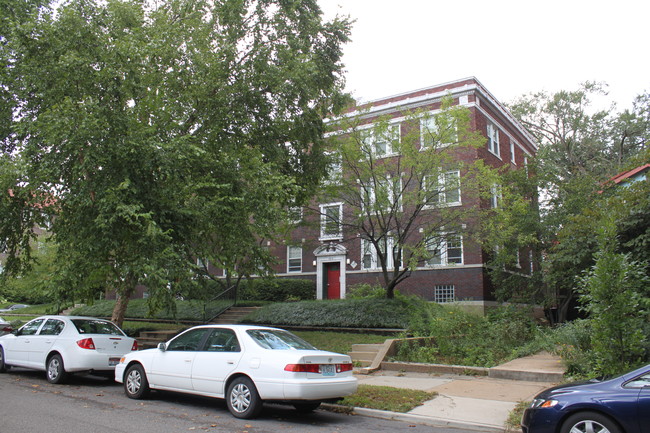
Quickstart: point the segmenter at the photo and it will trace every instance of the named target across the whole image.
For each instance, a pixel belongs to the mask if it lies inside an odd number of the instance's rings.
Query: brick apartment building
[[[467,108],[470,114],[470,130],[479,132],[485,139],[485,145],[462,154],[465,159],[481,159],[488,165],[495,167],[525,168],[530,158],[535,155],[537,148],[531,135],[479,81],[472,77],[369,102],[363,105],[362,121],[369,125],[379,118],[387,119],[399,134],[407,134],[407,127],[403,125],[404,113],[413,111],[433,113],[440,111],[442,98],[446,98]],[[267,243],[268,248],[279,261],[274,270],[278,277],[315,280],[318,299],[344,298],[350,287],[362,283],[381,284],[381,270],[361,238],[344,234],[342,230],[327,231],[328,214],[340,215],[346,212],[344,203],[334,200],[326,203],[314,203],[311,208],[321,210],[315,215],[305,208],[296,212],[297,219],[311,219],[312,224],[305,224],[295,229],[286,244]],[[397,288],[401,293],[416,294],[428,300],[438,302],[460,302],[481,309],[494,300],[486,268],[488,254],[468,238],[456,237],[447,241],[438,259],[420,263]],[[518,266],[521,273],[531,272],[533,256],[524,251],[520,258]],[[464,192],[459,188],[454,206],[490,206],[491,204],[462,199]],[[344,116],[358,116],[361,109],[353,109]]]

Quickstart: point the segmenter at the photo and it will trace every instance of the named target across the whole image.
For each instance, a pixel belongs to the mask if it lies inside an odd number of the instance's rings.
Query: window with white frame
[[[380,264],[377,249],[374,244],[367,240],[362,239],[361,241],[362,261],[361,259],[362,269],[380,269]],[[381,252],[386,258],[387,269],[394,269],[396,263],[400,264],[395,256],[393,256],[399,252],[395,249],[395,242],[393,237],[389,236],[382,239],[379,243]]]
[[[362,131],[362,140],[366,146],[368,146],[375,157],[385,157],[393,154],[393,143],[398,143],[400,139],[400,124],[390,124],[385,129],[380,131],[377,129],[367,129]]]
[[[291,273],[294,272],[302,272],[302,247],[296,246],[287,246],[287,272]]]
[[[303,218],[303,211],[302,207],[296,206],[292,207],[291,206],[288,210],[289,221],[292,223],[296,224],[301,222]]]
[[[378,179],[374,185],[373,184],[367,185],[362,192],[364,208],[368,207],[373,211],[378,202],[385,210],[396,209],[401,209],[401,179],[389,177],[385,179]]]
[[[425,176],[424,181],[424,186],[426,190],[426,203],[432,205],[436,204],[440,205],[455,206],[461,204],[460,177],[460,171],[449,171],[437,176]]]
[[[434,302],[441,303],[446,303],[455,302],[456,298],[455,297],[455,285],[435,285],[434,290]]]
[[[492,123],[488,122],[487,126],[488,150],[494,154],[500,157],[499,134],[498,128]]]
[[[445,121],[441,118],[437,118],[434,116],[420,119],[420,139],[421,147],[425,148],[433,146],[440,147],[446,147],[457,141],[457,125],[453,118],[451,121]]]
[[[442,236],[432,239],[427,242],[427,248],[429,257],[426,261],[426,265],[431,267],[436,266],[443,266],[459,264],[463,264],[463,237],[457,234],[449,233]]]
[[[510,140],[510,146],[511,162],[512,164],[516,164],[516,157],[515,153],[516,143],[512,140]]]
[[[197,258],[196,260],[196,264],[199,268],[207,270],[209,266],[209,262],[207,259]]]
[[[340,155],[336,154],[329,154],[328,172],[327,173],[326,183],[333,184],[339,183],[342,178],[342,160]]]
[[[501,186],[495,185],[491,187],[491,191],[490,204],[491,208],[497,208],[501,206],[502,198]]]
[[[321,217],[320,239],[340,239],[342,236],[342,203],[333,203],[331,204],[320,205]]]

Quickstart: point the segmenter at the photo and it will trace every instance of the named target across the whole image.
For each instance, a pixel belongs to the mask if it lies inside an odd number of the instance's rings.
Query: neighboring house
[[[646,164],[641,166],[621,173],[614,176],[607,181],[604,185],[610,185],[614,184],[619,185],[625,185],[639,181],[646,180],[648,177],[648,173],[650,170],[650,164]]]
[[[312,223],[299,226],[291,233],[289,242],[282,245],[268,242],[267,246],[278,262],[274,269],[278,277],[310,279],[316,282],[318,300],[345,298],[350,287],[362,283],[376,284],[382,281],[376,259],[361,239],[343,235],[342,230],[334,221],[345,212],[343,201],[333,200],[311,206],[321,210],[316,220],[306,209],[295,209],[295,221],[312,218]],[[380,117],[389,118],[395,134],[407,134],[409,128],[401,125],[404,111],[417,110],[434,113],[440,109],[442,98],[451,96],[454,102],[470,109],[472,130],[480,132],[486,139],[485,145],[460,157],[476,160],[480,159],[492,167],[509,167],[513,169],[525,169],[529,159],[535,155],[537,147],[532,136],[478,80],[472,77],[369,102],[362,105],[364,122],[369,124]],[[435,257],[420,264],[397,288],[402,293],[415,294],[434,302],[464,302],[482,309],[494,300],[486,266],[489,255],[477,244],[460,236],[449,236],[445,241],[440,253]],[[477,206],[462,200],[463,192],[460,188],[449,193],[446,198],[449,206]],[[528,251],[520,253],[519,272],[528,273],[533,270]],[[500,194],[495,190],[494,197],[479,206],[498,206]],[[455,173],[447,173],[450,178]],[[347,116],[358,114],[351,112]]]

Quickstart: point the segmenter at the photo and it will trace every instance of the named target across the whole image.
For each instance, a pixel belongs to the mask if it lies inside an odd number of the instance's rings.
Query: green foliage
[[[125,315],[128,318],[138,318],[145,319],[150,318],[172,320],[205,321],[210,319],[216,314],[224,309],[229,303],[226,301],[214,301],[207,303],[200,301],[185,301],[177,300],[173,302],[173,306],[170,306],[162,310],[152,312],[149,299],[137,299],[131,301],[128,306]],[[116,301],[106,300],[104,301],[99,301],[91,305],[80,307],[71,312],[72,315],[78,315],[98,317],[111,317],[112,312]]]
[[[591,378],[598,375],[592,369],[591,337],[592,333],[591,325],[591,321],[584,319],[579,319],[571,322],[567,322],[549,330],[538,337],[538,343],[543,349],[556,354],[561,357],[566,368],[566,375],[575,378]]]
[[[411,322],[410,317],[422,310],[422,306],[416,301],[403,298],[397,299],[357,299],[306,301],[300,302],[271,304],[246,317],[246,322],[272,325],[337,327],[350,328],[378,328],[405,329],[409,328]]]
[[[356,299],[379,298],[383,298],[386,296],[385,289],[381,287],[365,283],[349,287],[345,297],[348,299]],[[396,291],[396,295],[398,295],[399,291]]]
[[[613,237],[614,225],[611,221],[601,233],[600,250],[596,255],[596,262],[590,271],[582,279],[581,300],[591,322],[592,368],[601,375],[614,375],[638,366],[650,359],[650,354],[645,351],[649,341],[644,325],[650,321],[650,278],[647,273],[647,262],[643,264],[631,260],[629,255],[615,253],[616,242]]]
[[[454,307],[436,309],[431,325],[419,329],[413,336],[420,337],[432,337],[432,344],[409,343],[400,345],[396,359],[402,361],[450,364],[485,367],[491,367],[537,349],[529,344],[534,341],[539,332],[528,311],[509,307],[503,307],[491,312],[485,317],[465,312]]]
[[[315,299],[316,291],[315,283],[312,281],[299,279],[262,278],[258,279],[249,279],[242,282],[238,288],[239,298],[243,301],[264,301],[281,302],[311,300]]]
[[[341,46],[348,39],[350,24],[346,18],[323,22],[316,0],[293,1],[267,0],[213,2],[185,0],[164,2],[69,0],[2,31],[2,61],[13,66],[0,71],[2,166],[9,166],[0,183],[0,244],[9,243],[9,271],[29,259],[29,234],[39,209],[53,217],[51,230],[58,245],[58,284],[79,298],[91,299],[108,288],[115,289],[122,300],[114,313],[118,323],[135,285],[144,284],[157,303],[171,309],[174,295],[187,289],[195,273],[196,257],[228,270],[228,274],[250,275],[268,267],[269,258],[258,240],[273,238],[290,205],[301,204],[310,197],[325,171],[323,151],[323,117],[338,112],[343,105]],[[7,198],[9,188],[16,194]]]

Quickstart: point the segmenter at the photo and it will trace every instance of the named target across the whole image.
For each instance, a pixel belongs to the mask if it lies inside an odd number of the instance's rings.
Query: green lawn
[[[360,385],[356,393],[341,400],[339,404],[346,406],[359,407],[405,413],[411,410],[429,400],[433,399],[438,394],[418,390],[406,389],[401,389],[384,386]]]

